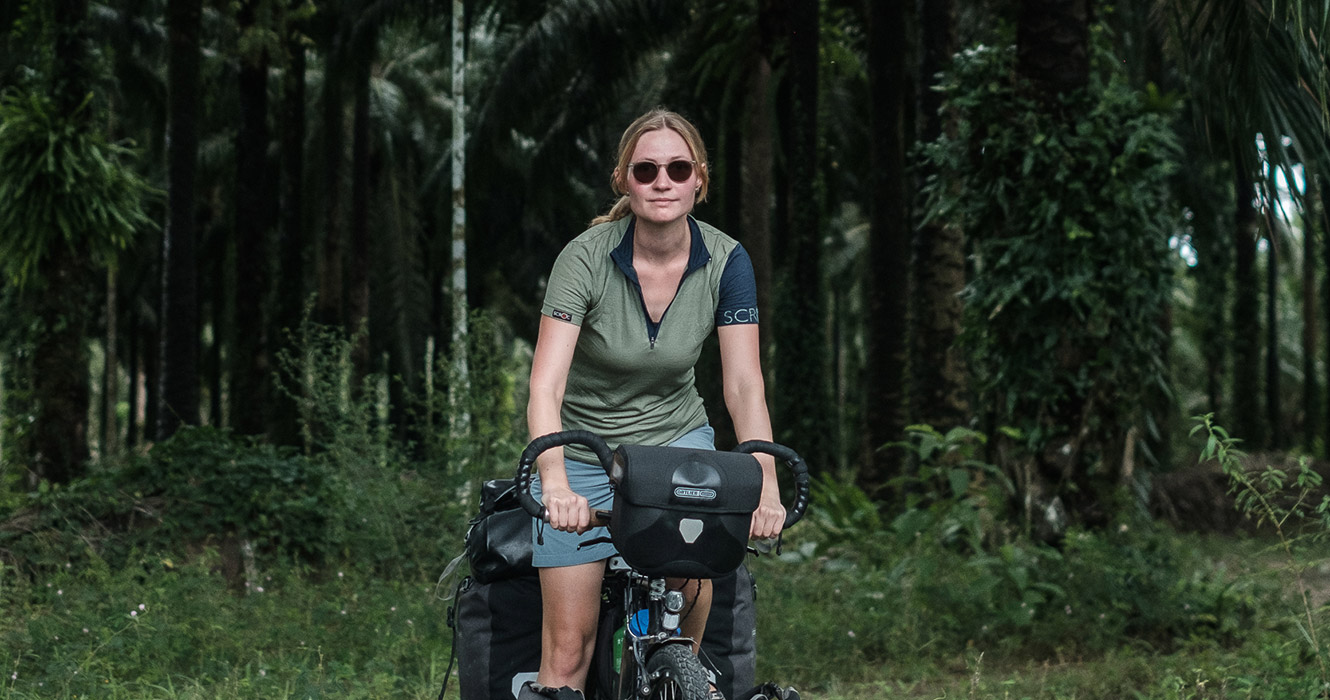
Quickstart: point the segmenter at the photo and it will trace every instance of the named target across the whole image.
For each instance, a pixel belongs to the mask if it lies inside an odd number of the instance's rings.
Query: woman
[[[532,437],[567,429],[586,429],[603,436],[609,444],[649,444],[714,449],[714,435],[694,383],[693,369],[704,341],[715,327],[719,339],[725,400],[739,440],[772,438],[760,360],[752,263],[738,242],[689,216],[695,203],[705,199],[709,177],[705,149],[695,127],[676,113],[657,109],[640,116],[624,132],[611,182],[619,202],[564,248],[550,274],[532,367],[527,418]],[[611,498],[607,476],[590,453],[573,447],[549,450],[537,460],[538,479],[533,490],[549,511],[549,525],[536,545],[533,560],[540,573],[543,607],[542,658],[536,687],[523,690],[554,696],[584,688],[594,644],[605,561],[615,552],[608,542],[578,550],[578,542],[608,534],[591,526],[591,508],[609,509]],[[761,456],[764,480],[760,506],[752,517],[751,538],[775,538],[785,521],[771,457]],[[685,634],[700,641],[710,606],[710,582],[672,581],[689,599],[682,624]]]

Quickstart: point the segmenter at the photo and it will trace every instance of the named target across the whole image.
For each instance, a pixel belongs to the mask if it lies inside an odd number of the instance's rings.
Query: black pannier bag
[[[542,612],[541,594],[538,576],[534,573],[482,583],[469,578],[463,583],[455,604],[455,631],[453,649],[458,658],[460,700],[514,700],[522,682],[535,679],[540,663]]]
[[[542,609],[538,577],[535,573],[482,583],[469,579],[463,583],[453,608],[454,650],[458,657],[460,700],[514,700],[522,682],[535,679],[539,667]],[[737,570],[713,580],[713,601],[701,649],[706,663],[717,671],[716,687],[729,698],[753,685],[756,672],[756,630],[755,587],[749,570],[741,565]],[[613,684],[612,671],[604,660],[613,653],[609,641],[615,627],[624,623],[616,600],[602,602],[602,644],[596,652],[600,655],[588,679],[588,698],[608,700]]]
[[[536,575],[532,565],[531,518],[518,504],[517,492],[512,479],[496,479],[484,482],[481,491],[481,502],[478,514],[471,520],[465,539],[465,548],[473,578],[482,584],[517,576]]]
[[[615,504],[610,528],[614,545],[630,566],[647,575],[695,578],[715,578],[732,571],[741,564],[746,554],[752,514],[759,504],[762,485],[762,471],[754,456],[739,453],[669,447],[621,445],[615,452],[609,478],[615,486]]]

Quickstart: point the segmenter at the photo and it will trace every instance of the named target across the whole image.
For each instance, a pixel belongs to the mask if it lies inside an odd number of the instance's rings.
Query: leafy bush
[[[233,436],[227,431],[209,427],[185,427],[135,462],[118,477],[124,489],[150,497],[161,504],[160,517],[162,543],[206,541],[232,535],[252,543],[261,550],[286,552],[317,561],[333,549],[328,526],[331,514],[342,509],[344,491],[325,465],[292,451]]]
[[[1236,644],[1252,625],[1257,610],[1275,603],[1271,588],[1235,583],[1172,535],[1144,523],[1070,532],[1057,547],[1025,538],[1002,524],[1000,507],[1012,490],[998,469],[977,458],[986,436],[963,428],[942,433],[928,426],[912,426],[907,447],[916,456],[915,470],[893,482],[905,493],[904,506],[891,518],[855,486],[824,478],[816,483],[809,520],[790,534],[791,550],[777,561],[764,560],[753,567],[758,576],[772,574],[759,606],[760,619],[801,630],[792,640],[777,640],[779,658],[796,658],[801,672],[846,678],[846,666],[872,672],[878,662],[952,654],[971,649],[1047,657],[1107,653],[1127,641],[1164,651],[1200,641],[1221,645]]]
[[[215,428],[187,427],[122,468],[99,472],[62,488],[43,485],[26,507],[12,514],[0,529],[0,554],[32,574],[86,567],[97,561],[119,568],[137,551],[176,552],[227,541],[250,543],[258,557],[286,554],[318,562],[335,549],[331,519],[342,509],[344,489],[322,464],[289,451],[238,438]]]
[[[1056,498],[1076,517],[1101,525],[1117,514],[1123,455],[1140,448],[1135,437],[1151,433],[1150,411],[1167,383],[1161,318],[1169,301],[1173,270],[1167,240],[1175,209],[1168,204],[1168,178],[1177,166],[1178,148],[1167,101],[1133,91],[1111,57],[1099,55],[1100,70],[1089,88],[1061,97],[1051,109],[1017,73],[1015,49],[980,47],[959,53],[942,86],[957,129],[924,148],[925,157],[940,173],[929,185],[928,216],[962,227],[973,246],[976,270],[966,290],[965,343],[977,390],[998,424],[1017,429],[1001,437],[1000,464],[1021,491],[1022,518],[1029,527]]]

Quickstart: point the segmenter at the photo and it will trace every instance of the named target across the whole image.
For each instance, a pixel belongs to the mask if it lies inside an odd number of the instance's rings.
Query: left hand
[[[774,490],[770,493],[764,488],[762,498],[757,510],[753,512],[750,529],[750,539],[773,539],[779,535],[783,528],[786,516],[786,510],[780,500],[779,493]]]

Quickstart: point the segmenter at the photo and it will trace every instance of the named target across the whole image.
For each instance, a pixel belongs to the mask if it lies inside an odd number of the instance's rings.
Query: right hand
[[[557,486],[542,491],[541,497],[548,514],[548,523],[556,530],[581,534],[591,529],[591,513],[587,499],[565,486]]]

